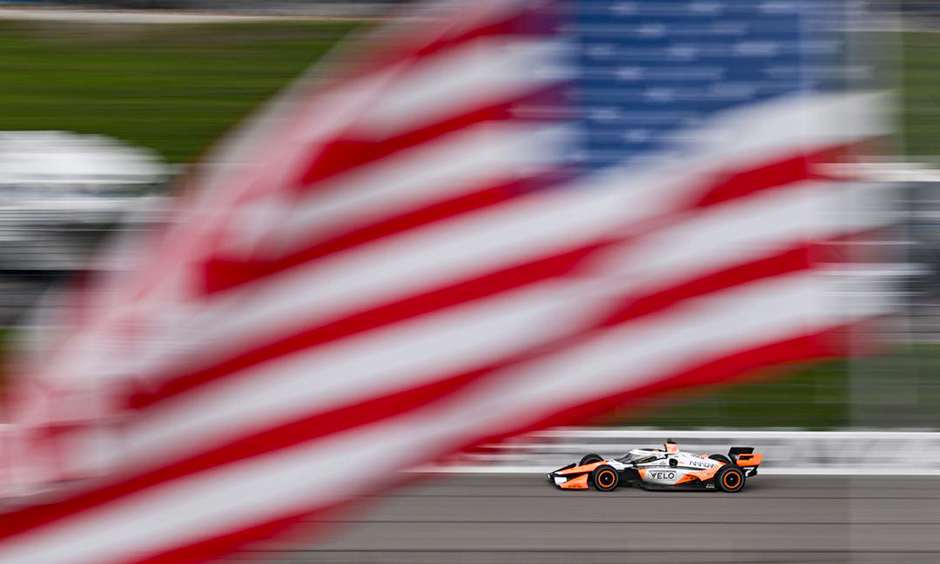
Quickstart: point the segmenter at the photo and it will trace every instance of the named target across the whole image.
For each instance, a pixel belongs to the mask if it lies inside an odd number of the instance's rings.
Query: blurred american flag
[[[570,1],[487,0],[438,4],[421,18],[374,33],[360,51],[370,57],[329,81],[303,80],[224,147],[218,164],[196,177],[178,202],[169,228],[144,242],[123,242],[105,259],[133,257],[137,267],[63,296],[69,311],[55,339],[25,357],[5,412],[14,425],[4,439],[2,488],[21,503],[0,517],[0,562],[118,563],[203,561],[399,480],[397,472],[494,438],[581,418],[619,404],[672,389],[721,382],[772,364],[845,353],[844,330],[884,311],[874,299],[851,309],[840,299],[845,279],[831,274],[846,242],[882,224],[879,214],[847,214],[876,191],[829,179],[822,164],[850,159],[854,148],[878,136],[875,95],[848,92],[833,82],[843,50],[824,1]]]

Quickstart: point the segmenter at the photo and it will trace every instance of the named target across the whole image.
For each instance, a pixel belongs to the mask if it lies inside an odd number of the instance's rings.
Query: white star
[[[640,67],[624,67],[615,71],[615,74],[619,79],[624,80],[634,81],[643,79],[645,75],[645,70]]]
[[[769,1],[761,4],[759,9],[765,13],[791,13],[796,11],[796,3],[789,1]]]
[[[748,24],[740,22],[719,22],[712,24],[711,29],[712,33],[719,35],[742,35],[746,34],[749,27]]]
[[[663,37],[666,33],[666,27],[661,24],[647,24],[639,27],[638,30],[639,35],[647,37]]]
[[[621,116],[616,107],[604,107],[602,108],[596,108],[590,112],[590,119],[599,122],[611,122],[616,120]]]
[[[768,41],[746,41],[738,43],[734,46],[735,53],[746,56],[771,56],[777,54],[781,48],[779,43]]]
[[[691,12],[699,13],[712,14],[720,13],[723,9],[723,5],[718,2],[708,2],[703,1],[690,3],[688,7]]]
[[[613,56],[616,51],[613,44],[594,44],[587,47],[587,54],[593,58],[604,58]]]
[[[637,4],[633,2],[623,2],[612,5],[612,11],[617,14],[622,15],[626,15],[633,14],[637,12],[638,8]]]
[[[650,100],[658,102],[668,102],[675,99],[675,90],[668,88],[652,88],[644,91],[644,97]]]
[[[632,142],[644,142],[650,138],[650,131],[641,129],[635,129],[627,132],[624,136],[625,139]]]
[[[667,53],[670,58],[687,60],[694,59],[698,53],[698,49],[690,45],[673,45],[668,48]]]

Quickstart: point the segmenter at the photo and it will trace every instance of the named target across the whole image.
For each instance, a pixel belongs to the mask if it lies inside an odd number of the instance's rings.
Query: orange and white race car
[[[679,451],[678,446],[668,439],[663,448],[633,449],[622,457],[606,459],[596,454],[588,454],[578,462],[549,473],[548,479],[561,489],[586,490],[591,486],[600,491],[609,492],[620,486],[636,486],[648,489],[683,489],[718,490],[735,494],[742,490],[748,478],[755,476],[764,455],[754,453],[754,447],[732,447],[727,454],[697,455]]]

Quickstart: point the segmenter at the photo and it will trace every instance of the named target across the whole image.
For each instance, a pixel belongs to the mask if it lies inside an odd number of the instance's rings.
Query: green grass
[[[681,429],[703,427],[791,427],[829,429],[848,426],[851,419],[848,380],[849,374],[846,361],[825,361],[802,366],[780,369],[769,375],[738,384],[709,390],[690,390],[646,405],[637,419],[625,410],[616,415],[611,422],[625,423],[632,419],[633,424]]]
[[[289,82],[359,24],[355,22],[321,22],[127,26],[0,22],[0,130],[52,129],[105,134],[157,150],[173,163],[189,162],[253,108]]]
[[[902,130],[902,148],[907,155],[937,157],[940,153],[940,33],[909,32],[900,34],[901,71],[899,78],[901,89],[900,123]]]
[[[64,129],[87,133],[102,133],[155,149],[173,163],[189,162],[256,105],[286,84],[360,23],[354,22],[263,22],[198,25],[91,25],[0,21],[0,130]],[[898,43],[901,60],[901,121],[904,151],[912,155],[940,156],[940,34],[909,32],[898,35],[898,41],[883,39],[886,45]],[[875,52],[896,52],[889,47]]]
[[[605,419],[606,423],[678,428],[713,427],[794,427],[824,430],[856,426],[876,428],[940,428],[940,346],[919,346],[904,350],[896,350],[869,357],[818,362],[781,368],[734,385],[708,390],[692,390],[642,406],[637,414],[625,409]]]

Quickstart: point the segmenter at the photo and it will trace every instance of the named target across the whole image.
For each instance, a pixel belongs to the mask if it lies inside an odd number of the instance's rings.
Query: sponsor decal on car
[[[690,466],[700,468],[710,468],[718,463],[711,463],[699,460],[691,459],[686,463]]]
[[[651,479],[662,480],[669,480],[674,479],[676,475],[676,471],[650,471],[648,474]]]

